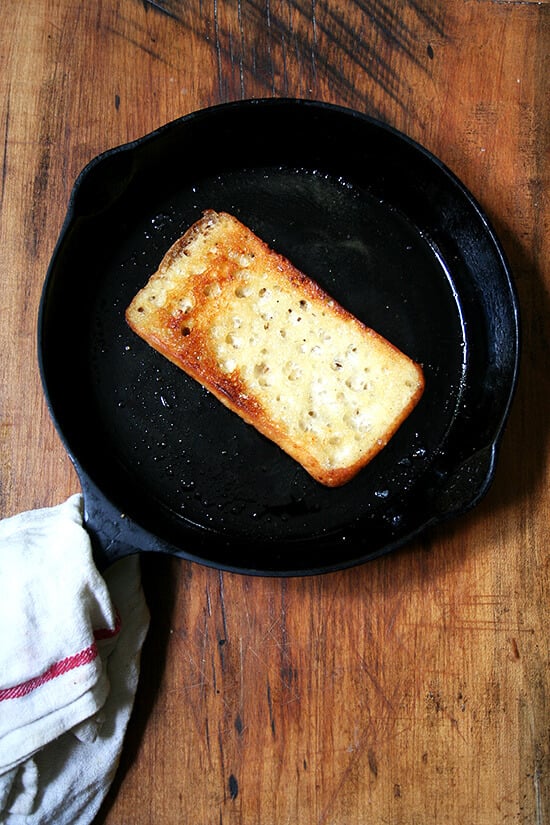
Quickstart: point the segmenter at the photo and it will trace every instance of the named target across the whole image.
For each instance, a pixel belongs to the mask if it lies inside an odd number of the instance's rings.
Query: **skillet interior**
[[[41,369],[50,409],[80,476],[96,515],[112,504],[111,533],[100,540],[110,545],[132,523],[131,544],[137,549],[162,548],[228,569],[275,574],[318,572],[356,563],[398,545],[430,523],[474,505],[492,478],[496,447],[515,385],[518,349],[517,310],[513,288],[499,245],[479,208],[457,180],[429,154],[403,136],[367,118],[340,108],[300,101],[271,100],[231,104],[190,115],[129,146],[113,150],[90,164],[79,179],[44,288],[39,329]],[[267,441],[134,335],[124,322],[124,309],[157,266],[167,248],[207,207],[232,212],[363,320],[424,366],[427,387],[422,401],[385,450],[353,481],[337,490],[323,488],[274,445]]]

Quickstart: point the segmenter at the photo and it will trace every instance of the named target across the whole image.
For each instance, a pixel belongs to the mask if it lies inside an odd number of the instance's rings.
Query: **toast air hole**
[[[245,284],[246,285],[240,285],[236,288],[234,293],[236,297],[241,299],[250,297],[253,291],[251,287]]]
[[[221,293],[221,286],[217,283],[214,282],[206,284],[203,288],[203,295],[206,297],[218,297]]]

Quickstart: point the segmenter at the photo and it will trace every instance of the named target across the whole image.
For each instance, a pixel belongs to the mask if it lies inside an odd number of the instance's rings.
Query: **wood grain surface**
[[[136,704],[119,770],[97,825],[282,825],[288,823],[327,825],[543,825],[550,822],[549,568],[550,494],[548,481],[550,228],[549,223],[550,3],[509,0],[233,0],[28,0],[3,4],[0,37],[0,246],[2,253],[0,516],[59,502],[78,489],[78,481],[47,414],[37,369],[36,318],[43,281],[76,176],[89,160],[105,149],[138,137],[179,116],[211,104],[256,96],[306,97],[352,106],[406,132],[440,157],[477,196],[497,230],[514,272],[522,310],[523,352],[520,381],[491,492],[473,512],[431,532],[402,551],[350,571],[302,579],[263,579],[230,574],[167,558],[144,559],[144,585],[152,614]]]

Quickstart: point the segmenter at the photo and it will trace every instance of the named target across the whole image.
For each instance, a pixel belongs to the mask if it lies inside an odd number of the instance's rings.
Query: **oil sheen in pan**
[[[369,512],[388,506],[397,492],[403,493],[439,450],[460,400],[466,353],[464,331],[455,288],[445,262],[432,242],[408,219],[374,193],[317,171],[278,168],[234,171],[201,179],[153,208],[132,225],[105,267],[91,323],[92,365],[90,391],[98,423],[105,434],[109,461],[170,513],[208,529],[211,524],[233,536],[247,530],[260,538],[296,538],[338,529]],[[124,308],[150,275],[171,243],[208,207],[233,212],[267,242],[314,279],[347,308],[424,366],[427,388],[420,405],[380,455],[353,482],[338,490],[326,490],[311,479],[291,458],[225,408],[204,389],[135,336],[124,323]]]

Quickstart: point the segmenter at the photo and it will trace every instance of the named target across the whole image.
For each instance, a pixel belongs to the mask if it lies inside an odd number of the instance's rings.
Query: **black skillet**
[[[237,102],[192,113],[131,144],[113,149],[89,163],[78,179],[45,282],[39,316],[39,365],[50,411],[84,488],[85,518],[101,567],[130,552],[160,550],[227,570],[266,575],[313,574],[352,566],[398,547],[435,523],[475,506],[492,481],[498,445],[515,387],[518,364],[518,311],[514,288],[501,247],[483,212],[466,189],[440,161],[401,133],[357,112],[316,102],[275,99]],[[208,208],[232,212],[371,327],[380,332],[424,367],[427,389],[418,407],[379,456],[350,483],[335,490],[317,484],[292,460],[137,337],[125,326],[124,310],[174,240]]]

